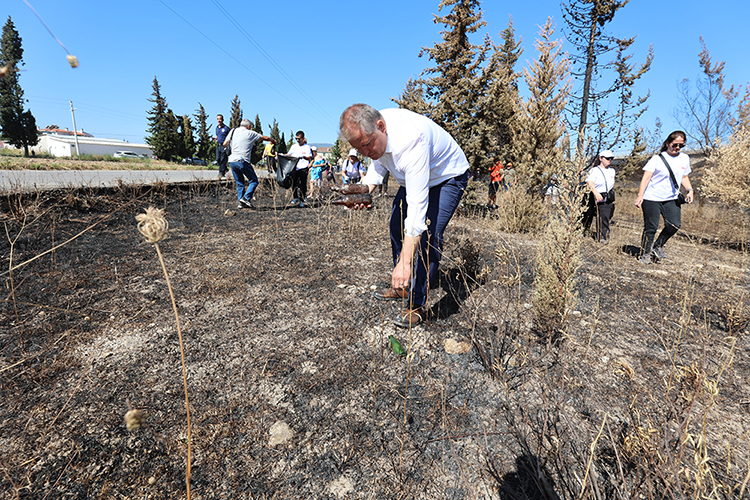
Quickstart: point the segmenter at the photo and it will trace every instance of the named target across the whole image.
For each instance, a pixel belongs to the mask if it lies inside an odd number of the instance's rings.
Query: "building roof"
[[[53,125],[52,128],[48,127],[43,129],[39,128],[37,133],[44,135],[67,136],[72,136],[77,135],[80,137],[94,137],[93,135],[86,132],[82,129],[79,131],[71,131],[66,128],[64,129],[56,128]]]
[[[78,137],[78,144],[104,145],[113,146],[121,146],[124,148],[143,148],[152,149],[152,147],[146,144],[134,143],[113,139],[102,138],[84,137]],[[76,139],[72,136],[63,136],[49,135],[47,136],[48,140],[53,140],[70,144],[74,144]]]

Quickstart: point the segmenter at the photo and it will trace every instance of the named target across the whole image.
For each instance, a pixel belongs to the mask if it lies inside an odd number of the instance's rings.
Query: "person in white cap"
[[[607,245],[610,230],[609,226],[615,207],[614,203],[615,199],[613,188],[615,183],[615,170],[610,166],[615,155],[609,150],[604,150],[599,153],[598,159],[590,170],[586,179],[586,184],[590,191],[587,210],[584,216],[584,230],[589,230],[592,221],[596,218],[596,227],[592,234],[595,240]]]
[[[342,176],[343,184],[355,184],[359,183],[364,172],[363,166],[362,165],[358,158],[358,153],[356,149],[351,149],[349,152],[349,156],[342,166]]]

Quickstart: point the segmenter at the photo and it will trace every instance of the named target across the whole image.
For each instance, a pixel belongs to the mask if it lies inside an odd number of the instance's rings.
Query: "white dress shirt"
[[[466,172],[469,165],[464,153],[454,139],[443,129],[431,120],[421,115],[405,109],[385,109],[380,111],[386,124],[387,142],[385,153],[377,160],[373,160],[372,166],[362,180],[363,184],[380,185],[387,170],[401,187],[406,188],[407,215],[404,226],[405,235],[417,237],[427,230],[426,217],[429,189]]]

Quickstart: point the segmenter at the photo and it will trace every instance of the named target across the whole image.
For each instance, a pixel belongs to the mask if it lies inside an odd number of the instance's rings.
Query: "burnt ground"
[[[371,290],[389,283],[388,202],[381,197],[372,211],[350,212],[328,205],[302,209],[286,206],[288,193],[261,186],[254,210],[237,210],[233,190],[206,183],[186,189],[125,187],[119,190],[40,193],[3,199],[1,215],[7,232],[0,244],[3,272],[0,344],[0,498],[185,498],[186,417],[177,331],[166,282],[154,248],[136,231],[135,216],[150,205],[166,209],[170,236],[160,243],[175,295],[185,347],[192,426],[192,498],[395,498],[453,499],[476,498],[680,498],[698,493],[707,498],[737,498],[748,471],[750,422],[747,253],[676,236],[666,262],[640,266],[627,251],[639,240],[640,222],[624,213],[617,220],[609,247],[584,240],[577,288],[578,302],[570,312],[567,333],[552,344],[537,333],[532,305],[533,257],[541,236],[500,232],[491,216],[456,216],[448,231],[441,283],[431,296],[433,319],[408,331],[391,324],[399,305],[374,300]],[[130,433],[122,422],[129,403],[149,413],[143,427]],[[390,334],[396,335],[412,354],[400,358],[389,349]],[[76,239],[11,272],[6,271],[80,234]],[[286,423],[290,433],[270,435]]]

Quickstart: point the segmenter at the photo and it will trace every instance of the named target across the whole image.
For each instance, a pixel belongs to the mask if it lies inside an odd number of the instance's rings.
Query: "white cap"
[[[614,154],[609,150],[604,150],[599,153],[599,157],[612,158],[614,157]]]
[[[357,150],[355,149],[350,149],[349,154],[349,156],[353,156],[356,157],[357,155]]]
[[[316,151],[317,151],[318,148],[315,146],[311,146],[311,150]]]

